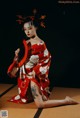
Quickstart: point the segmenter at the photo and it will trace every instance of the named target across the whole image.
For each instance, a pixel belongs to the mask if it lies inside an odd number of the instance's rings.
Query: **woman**
[[[10,101],[17,103],[26,103],[30,102],[34,100],[35,103],[38,108],[44,108],[57,106],[62,105],[74,104],[78,104],[79,103],[67,96],[65,99],[61,100],[49,100],[48,97],[50,93],[49,88],[50,83],[48,77],[49,71],[51,60],[51,55],[46,46],[44,41],[38,37],[37,32],[36,33],[37,28],[34,21],[36,20],[32,20],[30,17],[25,20],[24,20],[23,24],[23,28],[24,32],[29,39],[26,41],[27,51],[26,59],[22,65],[20,67],[19,64],[18,59],[18,55],[20,51],[19,47],[15,52],[15,57],[13,63],[13,65],[16,65],[18,71],[20,72],[18,80],[18,89],[19,95],[13,97]],[[11,74],[12,77],[15,77],[15,73]],[[8,70],[8,73],[10,73],[10,67]]]

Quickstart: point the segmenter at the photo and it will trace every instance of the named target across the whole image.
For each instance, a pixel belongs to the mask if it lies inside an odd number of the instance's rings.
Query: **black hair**
[[[28,22],[31,22],[31,25],[34,25],[35,27],[39,27],[39,22],[36,18],[35,20],[33,16],[33,19],[32,17],[29,17],[25,18],[22,24],[22,28],[24,24]]]

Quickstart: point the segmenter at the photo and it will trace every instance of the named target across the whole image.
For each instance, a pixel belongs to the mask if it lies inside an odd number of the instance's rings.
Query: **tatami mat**
[[[14,87],[2,96],[1,95],[0,102],[0,110],[7,110],[8,112],[8,118],[34,118],[34,117],[38,110],[34,102],[26,104],[18,104],[11,102],[6,101],[8,100],[13,96],[17,94],[18,94],[17,87],[16,85],[15,87]],[[42,112],[41,112],[39,117],[37,117],[37,114],[36,117],[37,118],[80,118],[80,104],[77,105],[74,105],[62,106],[50,108],[43,109]],[[58,87],[54,87],[51,93],[50,98],[51,99],[62,99],[66,97],[64,96],[69,96],[73,98],[78,101],[80,101],[80,89],[78,88],[68,88]],[[4,88],[8,88],[6,86],[8,86],[8,84],[4,84],[6,85],[4,86],[2,85],[1,89],[7,90]],[[11,84],[10,86],[12,86]]]
[[[0,94],[1,94],[13,85],[14,84],[0,84]]]
[[[62,106],[50,108],[44,109],[43,110],[39,118],[80,118],[80,104],[76,105],[74,105]],[[58,87],[54,87],[54,88],[51,93],[50,98],[51,99],[62,99],[66,97],[64,96],[69,96],[73,98],[78,101],[80,101],[80,89],[78,88],[68,88]]]
[[[37,110],[36,106],[34,102],[26,104],[18,104],[11,102],[6,101],[8,100],[15,95],[19,94],[18,93],[17,88],[17,86],[13,88],[8,92],[0,98],[0,110],[7,110],[8,112],[8,118],[14,118],[15,115],[15,118],[28,118],[26,117],[30,118],[34,118],[33,117],[37,111]]]

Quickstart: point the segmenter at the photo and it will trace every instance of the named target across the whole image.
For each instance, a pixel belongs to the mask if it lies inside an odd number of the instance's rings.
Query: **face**
[[[28,38],[29,37],[30,38],[36,35],[36,27],[35,26],[30,23],[32,22],[29,22],[25,23],[23,27],[24,31]]]

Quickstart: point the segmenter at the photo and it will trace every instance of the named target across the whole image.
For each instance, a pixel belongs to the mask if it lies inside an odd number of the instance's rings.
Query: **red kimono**
[[[29,91],[27,90],[30,90],[30,81],[31,81],[35,82],[40,89],[42,96],[43,96],[47,99],[50,92],[49,93],[49,88],[50,82],[48,78],[49,71],[51,60],[51,55],[47,48],[46,47],[45,43],[44,42],[40,42],[40,43],[32,45],[32,46],[28,44],[28,54],[27,58],[25,62],[20,68],[19,70],[20,72],[18,79],[18,92],[19,94],[11,98],[9,101],[17,103],[27,103],[31,101],[32,100],[31,98],[33,97],[30,97],[31,95]],[[34,77],[32,73],[33,73],[33,71],[35,75]],[[27,46],[27,43],[26,44]]]

